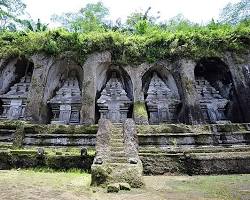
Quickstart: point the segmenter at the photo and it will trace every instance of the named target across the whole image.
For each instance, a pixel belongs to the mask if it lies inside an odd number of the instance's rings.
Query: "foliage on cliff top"
[[[161,59],[173,59],[183,57],[199,58],[205,56],[220,56],[222,52],[231,51],[241,53],[249,49],[250,43],[250,20],[246,20],[234,26],[226,24],[221,24],[212,22],[206,26],[187,24],[179,24],[171,30],[171,26],[167,27],[153,26],[142,21],[137,33],[132,33],[128,31],[120,30],[112,30],[110,29],[96,32],[94,31],[87,33],[68,32],[64,29],[60,29],[41,32],[10,32],[6,31],[0,32],[0,58],[6,58],[12,56],[32,55],[38,53],[43,53],[54,56],[68,56],[76,60],[80,63],[83,63],[87,56],[92,53],[108,50],[112,53],[114,60],[120,63],[132,63],[134,64],[146,61],[151,62]]]

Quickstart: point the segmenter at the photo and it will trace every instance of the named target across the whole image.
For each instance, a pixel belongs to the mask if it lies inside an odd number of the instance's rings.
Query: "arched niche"
[[[174,123],[178,122],[178,115],[180,111],[181,107],[181,102],[179,92],[175,81],[171,73],[165,68],[161,66],[153,66],[143,75],[142,80],[144,96],[150,124],[169,123]]]
[[[126,71],[122,67],[116,66],[104,66],[101,68],[97,69],[96,78],[97,78],[96,89],[97,89],[96,94],[96,104],[95,108],[96,112],[95,120],[96,124],[100,118],[106,118],[110,120],[115,123],[119,123],[123,122],[127,118],[132,118],[133,102],[133,95],[132,82],[130,77]]]
[[[235,91],[231,74],[229,69],[227,65],[223,61],[218,58],[202,58],[197,64],[194,70],[195,77],[196,81],[196,85],[195,85],[198,95],[203,115],[207,123],[218,123],[227,121],[238,122],[242,122],[241,116],[241,112],[239,108],[237,97]]]
[[[43,119],[47,119],[46,123],[65,124],[79,124],[80,122],[81,97],[83,81],[83,70],[81,66],[74,64],[61,61],[51,67],[48,73],[46,85],[44,95],[44,100],[46,107],[46,112],[41,114],[44,114]]]
[[[24,57],[19,58],[13,59],[12,59],[8,61],[0,72],[1,79],[0,80],[0,94],[3,94],[9,91],[11,86],[12,86],[16,83],[20,82],[21,78],[22,78],[25,76],[32,76],[34,65],[31,61]]]
[[[24,57],[20,57],[22,58],[15,59],[9,62],[1,72],[1,78],[0,85],[1,89],[0,92],[1,106],[0,119],[25,119],[24,113],[26,108],[28,92],[30,87],[31,79],[34,67],[33,63]]]

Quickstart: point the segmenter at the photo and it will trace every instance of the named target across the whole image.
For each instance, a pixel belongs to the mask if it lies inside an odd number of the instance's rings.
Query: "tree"
[[[151,9],[151,7],[150,7],[144,12],[134,12],[130,14],[127,18],[126,22],[127,28],[131,31],[132,31],[136,33],[142,34],[146,33],[149,29],[154,28],[152,27],[156,25],[157,18],[158,20],[160,16],[159,16],[150,15],[149,13]],[[157,15],[158,15],[161,13],[157,12]]]
[[[6,30],[4,29],[11,30],[16,30],[16,26],[21,23],[21,21],[18,17],[23,14],[26,7],[26,5],[21,1],[23,0],[0,0],[0,30]]]
[[[48,24],[43,24],[39,18],[37,21],[38,22],[36,22],[32,20],[22,20],[22,24],[24,27],[25,28],[29,31],[35,32],[39,32],[46,31],[48,28]]]
[[[223,23],[236,24],[241,21],[243,20],[250,19],[250,1],[248,0],[241,0],[238,2],[233,4],[231,3],[227,4],[222,10],[220,14],[220,17],[219,22]]]
[[[177,15],[171,18],[167,21],[166,22],[161,24],[161,27],[169,31],[174,31],[188,29],[193,28],[196,24],[192,22],[186,18],[185,17],[183,14],[177,14]]]
[[[59,22],[62,26],[66,28],[70,31],[79,32],[85,32],[98,31],[102,29],[104,29],[105,21],[105,16],[106,18],[109,13],[109,9],[104,6],[102,2],[99,2],[95,4],[88,4],[78,12],[76,13],[65,13],[62,15],[53,15],[51,19],[51,20],[55,22]]]

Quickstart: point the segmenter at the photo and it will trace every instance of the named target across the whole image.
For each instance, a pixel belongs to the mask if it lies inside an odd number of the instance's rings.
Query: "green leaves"
[[[104,25],[105,27],[104,21],[105,17],[109,14],[109,10],[100,2],[98,2],[94,4],[88,4],[78,12],[74,13],[64,13],[64,14],[60,16],[56,15],[52,16],[52,21],[58,22],[62,24],[62,26],[70,31],[82,33],[88,33],[92,31],[104,31]]]
[[[86,33],[69,32],[64,29],[59,29],[51,31],[33,32],[11,32],[5,31],[0,33],[0,58],[5,57],[23,55],[30,55],[41,52],[55,56],[65,54],[82,64],[90,53],[107,50],[112,53],[114,62],[125,64],[130,63],[135,64],[139,64],[143,62],[153,62],[162,59],[172,59],[186,57],[194,59],[209,56],[217,56],[226,51],[243,52],[249,49],[250,41],[250,21],[244,21],[236,26],[225,25],[216,23],[210,24],[206,26],[202,26],[192,25],[179,27],[175,32],[162,28],[156,28],[145,31],[143,23],[142,24],[141,34],[137,33],[132,34],[127,32],[113,31],[93,31]]]

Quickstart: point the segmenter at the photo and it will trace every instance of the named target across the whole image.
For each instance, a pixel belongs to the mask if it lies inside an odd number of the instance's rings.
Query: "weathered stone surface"
[[[128,114],[128,110],[130,106],[131,102],[132,101],[128,98],[127,94],[124,89],[121,82],[118,80],[117,73],[113,71],[110,79],[106,84],[105,88],[102,90],[100,98],[97,100],[97,104],[99,107],[99,111],[101,115],[100,118],[108,119],[112,122],[115,123],[120,123],[126,120]]]
[[[158,75],[154,72],[152,79],[151,79],[147,93],[146,103],[147,103],[148,110],[150,114],[149,118],[151,124],[167,123],[176,122],[177,120],[177,107],[180,102],[179,96],[175,93],[172,91],[170,89],[161,79]]]
[[[16,78],[15,71],[15,65],[18,59],[16,58],[17,59],[9,60],[2,60],[0,68],[0,94],[4,94],[4,93],[8,92],[9,88],[10,88],[11,84],[15,79]]]
[[[99,128],[97,133],[96,136],[96,156],[94,162],[94,164],[99,164],[106,163],[109,158],[110,154],[110,145],[109,147],[110,139],[110,133],[112,128],[112,124],[109,120],[105,119],[100,119],[98,125]]]
[[[120,189],[121,190],[125,190],[130,191],[131,190],[131,186],[127,183],[119,183]]]
[[[96,123],[96,101],[95,103],[96,97],[96,91],[100,91],[101,88],[98,87],[99,83],[102,79],[101,74],[105,73],[105,72],[109,67],[111,63],[111,53],[107,51],[104,52],[91,54],[86,61],[83,66],[84,71],[83,84],[82,96],[83,98],[82,102],[81,117],[82,123],[87,124],[92,124]]]
[[[96,186],[101,185],[106,185],[112,183],[121,182],[125,182],[129,183],[133,187],[143,187],[142,172],[142,164],[139,158],[138,153],[138,142],[136,138],[135,122],[131,119],[127,119],[122,128],[118,125],[111,125],[110,121],[104,119],[100,119],[99,124],[100,124],[99,128],[100,132],[98,130],[97,139],[98,143],[96,144],[97,152],[94,162],[91,168],[92,180],[91,184]],[[129,158],[133,159],[134,163],[129,163]],[[100,163],[97,162],[100,158],[104,161]],[[103,134],[103,129],[105,131]]]
[[[206,122],[211,123],[215,123],[219,121],[226,120],[227,120],[225,114],[226,106],[229,101],[229,100],[222,97],[216,89],[209,84],[209,82],[202,78],[196,80],[196,87],[195,85],[198,94],[202,113]]]
[[[128,119],[124,122],[123,129],[123,133],[125,148],[124,148],[126,155],[128,158],[130,163],[133,164],[136,164],[141,161],[140,160],[138,154],[139,143],[138,139],[137,134],[135,123],[133,119]],[[132,163],[131,162],[132,160]]]
[[[56,92],[56,96],[55,96],[48,102],[51,106],[53,114],[53,117],[51,123],[58,124],[79,124],[80,122],[81,97],[81,94],[78,81],[75,72],[73,72],[64,83],[62,87]]]
[[[107,187],[107,192],[110,193],[118,193],[120,189],[120,184],[119,183],[115,183],[113,184],[109,184]]]
[[[10,87],[10,91],[2,95],[0,95],[0,99],[2,100],[3,104],[3,110],[1,116],[0,114],[0,119],[7,119],[14,120],[21,119],[21,120],[25,118],[24,114],[25,112],[26,105],[28,92],[30,87],[31,75],[27,75],[23,77],[22,76],[21,81],[17,83]]]

